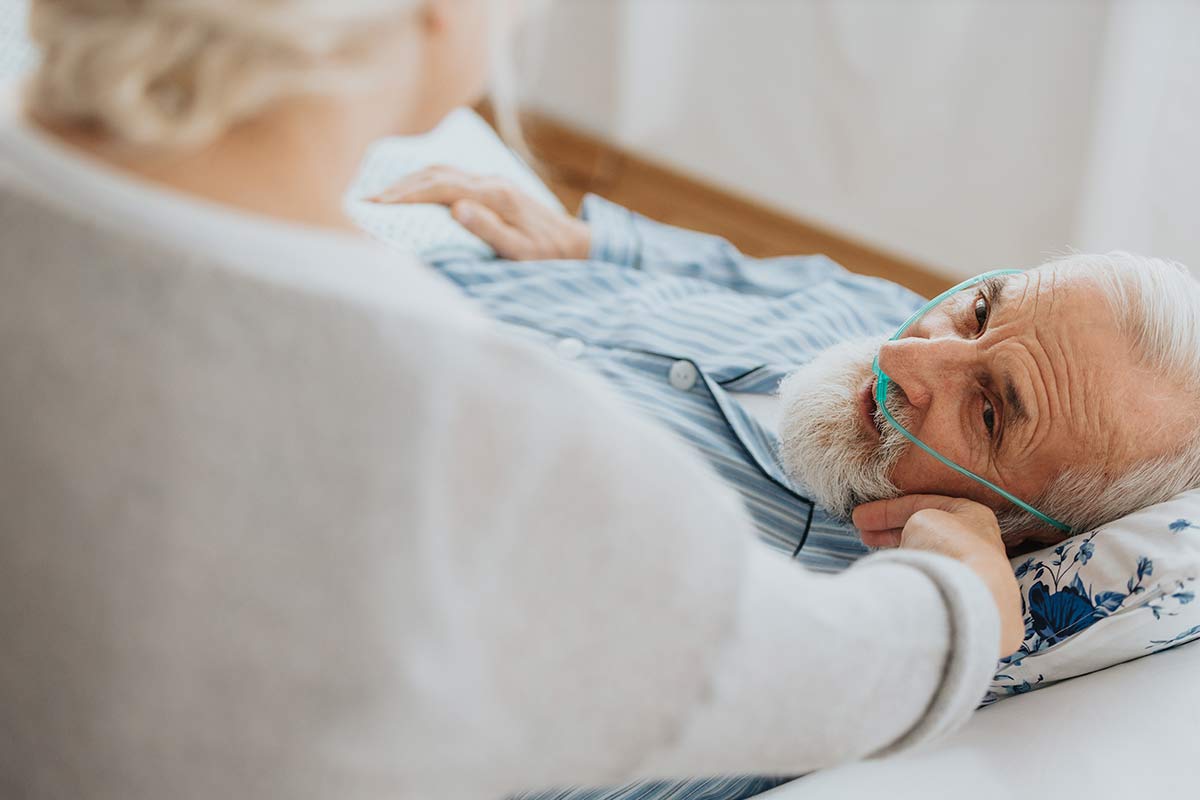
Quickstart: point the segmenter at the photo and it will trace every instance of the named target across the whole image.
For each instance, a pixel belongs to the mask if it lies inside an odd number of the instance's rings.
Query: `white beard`
[[[780,457],[789,476],[810,491],[812,498],[834,516],[846,518],[857,504],[896,496],[901,494],[889,477],[910,442],[876,410],[875,419],[883,434],[878,438],[863,431],[858,393],[873,374],[871,366],[884,338],[846,340],[822,352],[783,381],[778,389],[782,407],[780,430]],[[912,410],[892,383],[886,401],[887,408],[905,428],[911,430]]]

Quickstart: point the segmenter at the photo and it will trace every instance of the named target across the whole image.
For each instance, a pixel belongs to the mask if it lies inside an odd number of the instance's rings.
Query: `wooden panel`
[[[950,286],[950,280],[921,265],[884,252],[694,178],[645,160],[546,116],[527,112],[522,118],[525,136],[536,161],[534,165],[567,208],[576,211],[585,193],[593,192],[664,223],[720,235],[748,254],[761,257],[801,254],[823,253],[853,271],[887,278],[930,297]],[[486,105],[479,110],[490,117]]]

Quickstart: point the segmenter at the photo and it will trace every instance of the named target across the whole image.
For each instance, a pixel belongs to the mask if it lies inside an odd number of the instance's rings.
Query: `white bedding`
[[[886,797],[890,800],[968,797],[972,800],[1011,800],[1022,797],[1059,798],[1123,798],[1177,796],[1193,793],[1200,776],[1200,643],[1193,643],[1017,697],[979,711],[964,729],[941,745],[891,758],[852,764],[818,773],[760,795],[765,800]]]

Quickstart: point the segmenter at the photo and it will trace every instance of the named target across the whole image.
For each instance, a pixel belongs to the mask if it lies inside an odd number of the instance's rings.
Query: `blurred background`
[[[966,276],[999,265],[1029,265],[1069,247],[1085,250],[1125,249],[1200,264],[1200,2],[1189,0],[557,0],[523,71],[526,103],[625,149],[946,276]]]
[[[1031,265],[1063,250],[1130,250],[1200,265],[1200,0],[555,0],[544,20],[524,33],[517,47],[518,81],[531,144],[560,196],[573,208],[584,191],[596,191],[662,220],[720,233],[755,255],[823,251],[858,271],[884,274],[929,294],[950,280],[995,267]],[[10,77],[28,64],[29,52],[21,41],[26,0],[0,0],[0,72]]]

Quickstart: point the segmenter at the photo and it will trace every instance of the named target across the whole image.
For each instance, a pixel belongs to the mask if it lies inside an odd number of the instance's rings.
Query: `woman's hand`
[[[434,166],[408,176],[369,200],[379,203],[430,203],[448,206],[455,219],[472,233],[487,243],[503,258],[517,260],[586,259],[590,251],[591,238],[589,226],[585,222],[548,207],[524,193],[511,183],[499,178],[474,176],[448,166]]]
[[[969,500],[935,495],[907,495],[860,505],[853,512],[853,520],[865,544],[875,547],[899,547],[937,552],[960,561],[979,575],[993,595],[1001,618],[1001,656],[1008,656],[1019,648],[1024,636],[1024,620],[1022,615],[1020,590],[1007,557],[994,512],[986,506]]]

